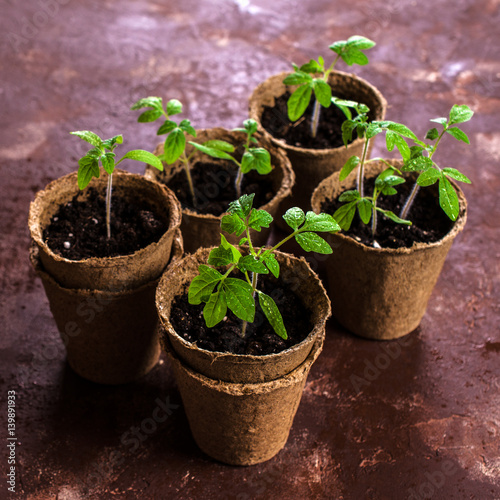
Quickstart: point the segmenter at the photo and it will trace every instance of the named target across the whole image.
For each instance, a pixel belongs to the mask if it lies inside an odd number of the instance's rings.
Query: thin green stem
[[[108,174],[107,186],[106,195],[106,221],[107,239],[109,240],[111,237],[111,225],[110,221],[111,217],[111,208],[112,186],[112,174]]]
[[[286,237],[280,242],[270,249],[270,252],[272,252],[294,237],[301,232],[298,229]]]
[[[255,294],[257,286],[258,280],[258,273],[254,272],[252,272],[252,280],[251,285],[253,290],[252,292],[252,296],[255,300]],[[241,333],[241,338],[245,338],[248,323],[247,321],[243,321]]]
[[[368,149],[368,144],[369,146],[370,139],[366,139],[361,160],[360,164],[358,168],[357,177],[357,189],[362,199],[364,196],[364,188],[363,184],[364,178],[364,164],[365,162]]]
[[[319,123],[319,120],[321,112],[321,105],[318,99],[315,97],[314,109],[313,110],[311,125],[311,135],[314,139],[316,136]]]
[[[411,192],[400,213],[400,218],[403,219],[407,219],[408,214],[411,207],[417,195],[420,188],[420,186],[415,182],[414,184]]]
[[[196,207],[196,200],[192,178],[190,173],[190,169],[189,160],[184,150],[180,159],[184,167],[184,168],[188,182],[190,193],[192,198],[193,206]]]

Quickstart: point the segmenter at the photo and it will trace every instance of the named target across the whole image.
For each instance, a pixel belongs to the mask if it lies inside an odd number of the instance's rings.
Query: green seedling
[[[172,164],[178,160],[183,164],[188,182],[190,192],[194,206],[196,206],[196,201],[193,183],[190,171],[190,162],[192,154],[188,156],[185,150],[187,141],[186,134],[196,138],[196,131],[189,120],[183,119],[178,123],[170,118],[182,112],[182,103],[176,99],[170,99],[164,109],[162,97],[155,97],[151,96],[137,101],[130,109],[135,110],[145,108],[152,108],[143,112],[138,118],[138,122],[153,122],[160,118],[165,118],[164,122],[157,131],[157,135],[162,135],[167,134],[164,144],[164,153],[157,157],[168,164]]]
[[[312,251],[323,254],[329,254],[333,252],[327,241],[315,233],[321,232],[334,233],[341,229],[332,216],[324,213],[316,214],[310,211],[305,214],[300,208],[290,208],[283,217],[293,232],[271,248],[255,248],[251,242],[250,228],[259,231],[270,226],[274,218],[266,211],[252,208],[254,194],[241,196],[238,200],[231,203],[227,214],[222,217],[221,229],[238,237],[243,236],[238,245],[248,245],[248,251],[243,255],[240,249],[228,242],[221,233],[221,245],[210,252],[207,265],[203,264],[198,267],[199,274],[191,282],[188,293],[189,304],[198,304],[205,303],[203,314],[207,327],[211,328],[223,320],[228,308],[243,322],[240,334],[244,338],[248,322],[254,322],[255,310],[255,295],[257,295],[261,308],[275,332],[283,339],[287,339],[287,334],[280,311],[272,298],[258,289],[259,275],[272,273],[278,279],[280,272],[280,266],[274,252],[287,241],[294,238],[305,251]],[[242,278],[233,277],[231,273],[237,270],[242,274]],[[216,268],[222,266],[227,268],[222,274]]]
[[[459,203],[458,196],[449,179],[466,183],[472,182],[465,175],[454,168],[442,168],[435,162],[433,158],[439,144],[446,133],[458,140],[470,144],[469,137],[456,125],[470,120],[474,113],[467,105],[452,105],[448,118],[442,117],[429,120],[441,125],[443,129],[440,133],[437,128],[431,128],[424,138],[436,142],[432,145],[420,140],[415,140],[416,145],[411,148],[411,158],[405,162],[403,170],[413,172],[420,172],[407,201],[404,205],[400,215],[402,218],[406,218],[420,187],[430,186],[438,182],[439,196],[439,202],[442,209],[451,220],[455,221],[459,214]]]
[[[258,127],[256,120],[248,119],[243,122],[244,128],[236,128],[235,131],[246,133],[247,136],[244,145],[244,152],[240,163],[231,153],[235,153],[235,147],[231,144],[225,141],[219,140],[211,140],[201,144],[190,142],[193,147],[214,158],[225,159],[234,162],[238,167],[238,172],[235,181],[236,194],[238,198],[241,196],[241,186],[243,175],[255,169],[259,174],[264,175],[270,173],[272,169],[270,154],[267,150],[261,147],[251,146],[258,142],[254,135]]]
[[[114,151],[117,146],[123,143],[123,135],[118,135],[105,140],[101,139],[98,135],[90,131],[76,131],[70,133],[79,137],[93,146],[78,162],[79,166],[77,177],[78,186],[81,190],[85,189],[93,177],[99,178],[100,174],[99,164],[101,164],[106,173],[108,174],[106,196],[106,220],[107,238],[110,239],[111,235],[111,227],[110,223],[111,217],[112,176],[116,166],[120,164],[123,160],[128,159],[144,162],[160,170],[163,170],[163,166],[160,160],[152,153],[142,150],[133,150],[128,152],[119,160],[115,162],[116,155]]]
[[[316,60],[312,59],[307,63],[299,67],[293,63],[294,72],[286,77],[282,83],[289,85],[298,85],[297,89],[293,92],[288,101],[287,106],[289,119],[294,122],[303,115],[309,104],[314,93],[315,99],[311,128],[311,137],[316,137],[320,116],[321,106],[328,108],[332,102],[332,91],[327,79],[340,58],[350,67],[354,64],[365,65],[369,62],[367,56],[363,51],[376,46],[374,42],[362,36],[352,36],[347,40],[337,41],[328,47],[337,55],[327,69],[325,62],[321,56]]]

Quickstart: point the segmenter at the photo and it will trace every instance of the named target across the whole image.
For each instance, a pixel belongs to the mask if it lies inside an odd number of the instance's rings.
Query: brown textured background
[[[500,499],[499,293],[500,283],[499,191],[500,111],[500,3],[495,0],[437,0],[425,3],[405,0],[297,1],[274,0],[150,1],[0,0],[0,201],[1,358],[0,429],[0,497],[6,497],[6,465],[5,430],[7,389],[17,391],[17,434],[18,498],[234,499],[277,498],[380,499],[430,498],[441,499]],[[88,128],[107,136],[123,131],[128,148],[155,148],[155,126],[139,125],[129,107],[135,100],[148,94],[181,99],[195,127],[238,126],[246,116],[247,99],[254,87],[266,77],[321,54],[328,57],[328,44],[356,33],[369,36],[379,44],[369,54],[371,65],[354,70],[380,88],[389,103],[387,118],[404,122],[423,135],[431,118],[445,114],[454,103],[468,103],[477,113],[465,128],[473,143],[468,147],[448,138],[439,154],[442,161],[464,171],[474,183],[464,189],[470,204],[468,224],[453,246],[419,329],[401,341],[382,344],[355,338],[330,321],[323,353],[312,370],[286,448],[270,462],[249,468],[228,467],[210,460],[197,449],[189,432],[181,402],[167,362],[136,384],[116,388],[94,385],[79,378],[66,366],[64,352],[41,285],[28,263],[27,211],[35,192],[55,178],[72,171],[86,146],[67,132]],[[139,164],[130,164],[129,171],[141,172]],[[382,145],[377,141],[374,153],[381,153]]]

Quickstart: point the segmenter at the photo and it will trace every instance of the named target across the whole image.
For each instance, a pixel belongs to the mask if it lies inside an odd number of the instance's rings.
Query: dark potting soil
[[[374,240],[383,248],[411,248],[414,242],[432,243],[442,239],[451,229],[454,223],[446,215],[439,205],[437,184],[420,189],[407,217],[412,222],[411,226],[395,223],[381,214],[377,214],[377,227],[375,239],[371,233],[371,222],[367,225],[363,224],[357,212],[350,229],[346,233],[367,246],[373,246]],[[398,194],[390,196],[380,196],[377,205],[386,210],[391,210],[398,216],[414,184],[409,179],[405,183],[397,186]],[[321,206],[321,210],[332,215],[342,204],[337,200],[325,200]],[[365,180],[365,193],[373,193],[375,178]]]
[[[237,199],[235,184],[237,172],[236,166],[231,161],[218,163],[202,162],[195,163],[191,170],[191,174],[196,196],[196,206],[193,205],[186,174],[183,169],[175,174],[168,182],[168,186],[176,195],[184,208],[188,208],[198,213],[218,216],[227,211],[229,203]],[[256,208],[263,206],[271,200],[275,194],[269,176],[258,174],[255,170],[243,175],[242,186],[242,194],[248,194],[255,193],[253,205]]]
[[[111,206],[111,239],[107,239],[106,222],[105,196],[94,188],[87,188],[84,199],[82,190],[70,202],[61,206],[44,231],[43,236],[49,247],[56,253],[70,260],[80,260],[92,257],[109,257],[132,254],[136,251],[158,241],[168,228],[168,222],[158,217],[150,206],[144,202],[140,204],[128,201],[116,194],[112,195]]]
[[[265,276],[260,276],[259,289],[274,299],[282,315],[289,339],[284,340],[275,333],[256,300],[255,321],[247,327],[245,339],[240,337],[242,322],[229,309],[225,320],[212,328],[207,328],[202,313],[204,304],[192,305],[188,303],[187,294],[177,297],[172,305],[171,316],[170,320],[175,330],[188,342],[195,343],[198,347],[215,352],[228,352],[236,354],[265,355],[280,352],[304,340],[312,330],[311,315],[302,302],[286,284],[280,280],[272,280]]]
[[[263,113],[261,119],[262,126],[274,137],[278,139],[284,139],[288,145],[311,149],[326,149],[339,147],[343,145],[341,127],[346,118],[343,112],[336,106],[332,104],[329,108],[325,108],[321,107],[321,112],[316,137],[312,139],[311,132],[311,125],[314,102],[312,98],[303,116],[295,122],[291,122],[288,117],[287,102],[291,94],[287,91],[286,93],[275,99],[275,107],[264,107]],[[353,138],[357,137],[354,132]],[[337,97],[347,98],[339,95]]]

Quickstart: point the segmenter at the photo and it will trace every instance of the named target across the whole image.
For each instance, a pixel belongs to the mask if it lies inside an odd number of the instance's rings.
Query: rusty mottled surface
[[[150,1],[0,0],[0,187],[2,214],[0,221],[1,338],[0,497],[7,498],[6,402],[8,389],[17,392],[17,498],[39,499],[120,498],[236,499],[273,498],[382,499],[500,499],[499,299],[500,295],[499,171],[500,157],[500,3],[495,0],[436,0],[428,3],[403,0],[333,2],[324,0]],[[471,206],[466,230],[455,241],[420,328],[399,342],[378,343],[356,338],[330,322],[325,348],[310,375],[286,448],[271,461],[248,469],[221,465],[204,456],[193,443],[168,363],[164,362],[138,383],[121,387],[98,386],[80,379],[66,366],[64,352],[41,284],[29,266],[27,219],[29,201],[51,180],[72,171],[85,146],[68,131],[92,128],[108,137],[122,131],[130,148],[155,148],[154,125],[138,125],[128,107],[146,94],[180,98],[185,104],[185,114],[197,127],[236,126],[246,117],[247,99],[255,85],[268,76],[326,52],[331,42],[354,34],[369,36],[379,43],[370,54],[371,64],[355,71],[379,87],[389,102],[388,119],[403,121],[422,135],[428,127],[428,119],[446,113],[453,103],[467,103],[476,111],[473,120],[464,127],[472,139],[469,148],[450,139],[442,145],[441,160],[464,171],[473,181],[464,190]],[[140,165],[130,165],[130,170],[140,172]],[[383,151],[378,142],[374,154]]]

